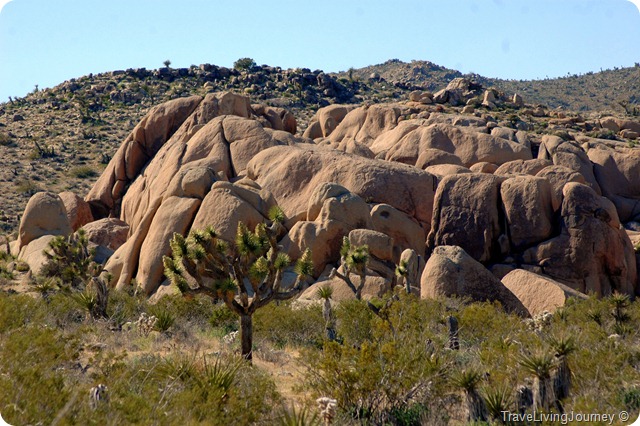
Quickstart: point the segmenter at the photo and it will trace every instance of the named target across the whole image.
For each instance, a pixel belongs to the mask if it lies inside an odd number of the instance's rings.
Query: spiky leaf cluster
[[[101,271],[101,267],[93,260],[95,255],[95,250],[89,249],[88,245],[89,241],[84,230],[80,229],[76,233],[72,234],[67,237],[62,236],[58,236],[49,242],[49,248],[43,251],[48,260],[41,273],[45,276],[60,278],[65,285],[69,285],[75,288],[81,287],[92,277],[96,277]]]

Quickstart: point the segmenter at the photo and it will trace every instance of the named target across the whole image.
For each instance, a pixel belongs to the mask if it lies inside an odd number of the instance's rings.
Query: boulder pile
[[[562,305],[565,299],[592,292],[603,296],[616,291],[632,295],[639,293],[635,251],[626,229],[640,231],[640,151],[621,143],[586,137],[569,139],[502,126],[485,114],[447,114],[436,108],[439,101],[463,105],[479,96],[480,88],[463,79],[456,79],[441,94],[412,93],[408,102],[389,105],[333,105],[320,109],[300,137],[294,116],[284,109],[252,104],[247,97],[228,92],[176,99],[153,108],[129,135],[84,200],[69,194],[36,194],[27,206],[13,250],[24,258],[43,237],[68,234],[83,226],[94,243],[113,251],[105,266],[115,287],[122,288],[134,282],[150,296],[164,282],[162,256],[167,255],[172,234],[213,225],[223,239],[233,240],[239,221],[252,227],[267,219],[270,208],[279,205],[287,219],[280,243],[294,261],[307,247],[312,250],[317,282],[332,281],[330,270],[338,266],[342,238],[369,245],[371,286],[364,294],[375,295],[396,284],[394,267],[402,259],[411,259],[413,286],[424,298],[458,294],[476,300],[497,300],[511,311],[527,316]],[[504,99],[487,90],[482,101],[489,110],[501,101],[523,107],[520,96]],[[601,124],[635,132],[637,123],[613,121]],[[312,297],[312,290],[301,297]]]

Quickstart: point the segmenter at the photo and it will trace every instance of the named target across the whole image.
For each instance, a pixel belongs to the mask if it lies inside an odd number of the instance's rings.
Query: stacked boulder
[[[294,260],[307,248],[312,248],[315,280],[340,288],[329,272],[339,266],[339,249],[345,236],[355,245],[368,244],[371,255],[368,274],[372,281],[365,294],[375,296],[395,285],[394,265],[405,259],[410,265],[409,284],[425,298],[456,294],[478,300],[498,300],[511,312],[526,315],[564,303],[565,299],[589,292],[605,295],[617,290],[632,295],[637,292],[636,256],[623,224],[640,230],[640,188],[634,180],[640,169],[640,155],[634,149],[592,140],[581,143],[549,135],[542,137],[500,126],[485,116],[426,113],[419,118],[407,119],[415,100],[406,104],[353,106],[333,105],[319,110],[302,137],[294,136],[298,125],[286,110],[251,104],[248,98],[230,93],[213,93],[203,97],[181,98],[153,108],[128,137],[84,200],[70,195],[38,194],[27,206],[14,251],[24,257],[39,249],[27,247],[45,236],[66,235],[83,225],[93,242],[114,251],[104,267],[113,277],[111,285],[121,289],[135,281],[148,295],[154,293],[163,281],[162,256],[169,254],[171,235],[212,225],[225,240],[232,241],[239,221],[252,227],[267,219],[269,210],[278,204],[287,218],[279,243]],[[460,80],[450,87],[448,96],[465,99],[480,90]],[[48,217],[35,217],[44,208]],[[539,301],[545,297],[553,301],[545,305]],[[532,145],[540,146],[534,159]]]

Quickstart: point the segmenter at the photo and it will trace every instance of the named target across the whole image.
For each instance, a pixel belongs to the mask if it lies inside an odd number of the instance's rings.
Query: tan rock
[[[72,192],[67,192],[69,191],[58,194],[63,203],[72,229],[74,231],[93,220],[90,205],[83,199]]]
[[[396,127],[401,112],[399,108],[382,105],[367,106],[359,107],[349,112],[330,135],[329,138],[333,143],[338,143],[350,139],[368,146],[381,134]]]
[[[44,250],[49,250],[49,243],[56,237],[53,235],[44,235],[31,241],[21,249],[18,258],[22,260],[28,264],[32,274],[37,275],[42,273],[44,267],[48,261],[48,259],[44,253]]]
[[[497,249],[497,239],[501,233],[499,212],[498,212],[501,178],[487,174],[470,173],[445,176],[439,184],[437,190],[434,205],[434,213],[431,230],[427,239],[427,245],[430,250],[442,245],[456,245],[461,247],[475,259],[482,262],[490,260],[492,255]]]
[[[415,219],[387,204],[378,204],[373,207],[371,211],[371,217],[373,229],[391,237],[394,245],[393,250],[393,261],[397,262],[401,253],[407,249],[411,249],[421,256],[424,256],[425,250],[426,235],[424,230]]]
[[[535,176],[538,172],[547,167],[553,165],[551,161],[544,159],[534,159],[530,160],[515,160],[502,164],[493,174],[501,176],[518,175],[528,175]]]
[[[302,218],[307,216],[308,203],[317,187],[323,183],[333,182],[342,186],[371,203],[387,203],[413,217],[420,223],[430,224],[435,188],[434,177],[424,171],[405,165],[364,158],[308,145],[277,147],[266,150],[257,155],[248,165],[247,175],[273,194],[288,218]]]
[[[473,172],[476,173],[483,173],[492,174],[497,170],[499,166],[493,163],[485,162],[474,163],[469,169]]]
[[[474,301],[499,301],[508,312],[513,312],[523,316],[529,316],[529,312],[514,294],[510,291],[481,264],[475,260],[460,247],[443,245],[435,248],[426,265],[421,277],[421,299],[457,296],[470,298]]]
[[[595,177],[592,162],[583,149],[574,142],[565,141],[556,136],[548,135],[544,135],[542,139],[538,155],[539,159],[551,160],[556,165],[560,165],[566,167],[579,173],[583,176],[589,186],[599,195],[601,194],[601,189]]]
[[[71,234],[72,230],[63,201],[57,194],[46,192],[39,192],[32,196],[26,206],[21,219],[18,232],[18,239],[17,250],[21,249],[32,241],[45,235],[67,235]]]
[[[87,224],[82,227],[89,241],[100,246],[106,247],[115,251],[126,242],[129,231],[129,225],[119,219],[113,218],[105,218]]]
[[[440,164],[427,167],[425,171],[435,176],[440,180],[445,176],[457,174],[468,173],[472,173],[472,171],[464,166],[451,164]]]
[[[529,149],[517,143],[469,129],[456,127],[445,124],[436,124],[428,126],[423,126],[418,122],[403,124],[403,129],[382,134],[369,146],[374,154],[384,150],[387,152],[385,158],[390,161],[400,160],[405,163],[415,164],[421,153],[428,149],[438,149],[456,155],[461,161],[464,166],[468,167],[478,162],[488,162],[499,164],[518,159],[526,160],[531,159],[531,153]]]
[[[355,229],[349,232],[348,237],[349,241],[352,246],[360,246],[364,245],[368,246],[370,255],[382,260],[388,261],[392,261],[393,257],[393,251],[394,243],[392,238],[383,233],[366,229]]]
[[[325,107],[318,110],[312,119],[308,127],[303,134],[304,137],[313,139],[330,136],[331,134],[342,121],[349,112],[355,108],[351,105],[340,105],[336,104]]]
[[[553,216],[551,186],[544,178],[531,176],[517,176],[506,179],[501,185],[500,192],[508,228],[508,233],[512,249],[519,251],[550,238],[553,230],[552,220]]]
[[[122,187],[130,182],[135,178],[149,160],[176,131],[201,102],[202,98],[197,95],[185,98],[178,98],[152,108],[122,144],[99,179],[94,185],[85,199],[91,205],[93,216],[97,219],[106,217],[113,212],[123,195]],[[117,192],[113,190],[118,181],[124,182],[124,185],[119,185]]]
[[[586,295],[576,291],[565,285],[546,277],[521,269],[515,269],[504,276],[501,280],[505,287],[511,291],[522,303],[532,316],[536,316],[546,311],[551,313],[555,312],[558,308],[564,306],[569,298],[587,299]]]
[[[254,229],[258,224],[263,222],[267,219],[269,209],[276,204],[273,198],[265,191],[240,184],[234,184],[226,182],[216,182],[204,199],[192,224],[191,229],[203,229],[209,226],[213,227],[223,240],[234,241],[239,223],[243,222],[250,229]]]
[[[592,189],[583,184],[571,182],[565,185],[563,190],[562,219],[562,227],[560,235],[544,242],[524,252],[523,259],[524,264],[541,266],[544,274],[562,282],[582,293],[592,292],[601,295],[608,295],[615,291],[627,294],[635,294],[637,276],[634,251],[628,236],[620,226],[615,207],[609,200],[596,194]]]
[[[554,211],[559,210],[562,204],[563,197],[562,192],[564,185],[569,182],[575,182],[585,184],[587,183],[584,177],[579,173],[571,169],[560,165],[554,165],[543,168],[535,176],[543,178],[549,182],[551,186],[551,191],[552,207]]]
[[[426,149],[421,152],[416,161],[415,166],[423,170],[430,166],[438,165],[443,164],[462,165],[462,161],[455,155],[439,149]],[[395,161],[405,162],[400,159],[396,158]]]
[[[302,300],[319,300],[318,291],[320,287],[328,286],[333,289],[332,296],[332,301],[339,302],[356,299],[353,292],[344,281],[338,278],[333,279],[321,280],[312,285],[303,292],[299,298]],[[381,277],[371,276],[367,276],[362,292],[362,299],[367,300],[373,298],[380,297],[390,289],[390,281]],[[354,285],[359,286],[360,282],[360,277],[352,273],[350,277]]]
[[[640,151],[636,149],[624,148],[613,149],[599,144],[596,148],[588,150],[588,156],[593,164],[594,175],[602,189],[602,194],[611,200],[615,205],[621,222],[636,220],[640,217],[640,183],[638,179],[640,171]]]
[[[170,197],[162,203],[154,217],[140,250],[138,271],[136,277],[137,283],[147,295],[152,294],[160,284],[164,269],[162,257],[171,253],[169,243],[174,233],[186,234],[189,226],[201,202],[200,200],[190,198]]]

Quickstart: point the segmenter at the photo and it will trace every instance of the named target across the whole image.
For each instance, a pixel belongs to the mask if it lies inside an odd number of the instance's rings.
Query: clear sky
[[[526,79],[552,77],[631,65],[640,61],[640,11],[628,0],[326,0],[319,2],[303,0],[256,1],[171,0],[12,0],[0,11],[0,101],[7,101],[8,96],[24,96],[38,84],[40,88],[51,87],[73,77],[119,69],[143,67],[150,69],[161,67],[168,58],[174,68],[208,63],[230,67],[239,57],[252,57],[259,64],[338,71],[380,63],[393,58],[404,60],[428,60],[447,67],[491,77]]]

